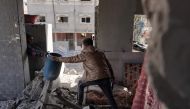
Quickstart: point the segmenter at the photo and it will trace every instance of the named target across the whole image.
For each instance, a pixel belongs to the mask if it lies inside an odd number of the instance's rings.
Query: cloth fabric
[[[60,57],[56,60],[58,61],[68,63],[76,63],[83,62],[84,71],[85,71],[84,75],[83,76],[83,80],[88,81],[92,81],[106,78],[111,77],[113,77],[113,71],[109,62],[106,57],[104,53],[97,50],[92,46],[86,47],[88,48],[83,49],[81,53],[75,56],[67,57]]]
[[[130,109],[162,109],[162,105],[160,101],[159,101],[155,92],[148,81],[145,68],[143,67],[146,65],[143,65],[140,77],[138,81],[138,85],[136,91],[135,96],[133,100],[132,108]]]
[[[166,108],[162,108],[162,104],[158,99],[156,93],[149,83],[148,84],[146,90],[145,104],[144,109],[164,109]]]
[[[143,66],[141,73],[140,78],[139,78],[137,87],[134,99],[133,100],[132,109],[144,109],[145,102],[146,90],[147,84],[147,80],[146,75],[144,71],[144,67]]]
[[[81,106],[82,104],[84,92],[84,88],[91,85],[98,85],[102,90],[108,99],[110,104],[112,105],[112,109],[118,109],[117,106],[116,102],[115,101],[112,93],[111,82],[109,78],[104,78],[106,79],[102,79],[93,81],[84,82],[80,81],[78,85],[79,85],[78,88],[78,93],[79,91],[78,96],[78,102]]]

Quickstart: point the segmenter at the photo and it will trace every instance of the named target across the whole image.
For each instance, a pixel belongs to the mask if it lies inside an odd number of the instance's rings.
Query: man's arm
[[[53,60],[60,62],[71,63],[75,63],[84,62],[86,60],[85,57],[83,53],[77,55],[76,56],[66,57],[53,57]]]

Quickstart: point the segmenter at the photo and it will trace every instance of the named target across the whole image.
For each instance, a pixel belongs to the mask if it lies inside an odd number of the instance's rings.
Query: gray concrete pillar
[[[190,22],[190,16],[189,12],[190,8],[189,4],[190,2],[189,0],[180,0],[182,1],[176,0],[142,0],[145,11],[149,18],[151,22],[153,28],[151,42],[149,45],[149,49],[147,54],[148,64],[147,66],[150,79],[157,92],[159,99],[164,102],[169,109],[190,109],[190,75],[189,71],[190,65],[190,48],[189,50],[190,42],[190,36],[189,38],[190,30],[189,26]]]
[[[29,78],[28,61],[26,53],[26,41],[24,25],[23,6],[23,1],[17,0],[1,0],[0,7],[1,14],[0,15],[0,54],[1,52],[0,59],[0,100],[12,99],[16,97],[17,97],[17,95],[21,93],[25,86],[28,81],[29,83]]]

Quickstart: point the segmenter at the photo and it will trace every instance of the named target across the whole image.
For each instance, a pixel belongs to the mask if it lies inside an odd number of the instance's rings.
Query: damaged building
[[[78,105],[79,93],[78,89],[81,78],[82,80],[86,72],[84,63],[73,63],[75,60],[70,63],[64,62],[64,58],[58,58],[58,61],[49,59],[50,55],[55,55],[55,57],[61,57],[80,56],[84,48],[84,39],[91,39],[94,47],[101,51],[105,56],[111,65],[113,70],[114,80],[111,85],[113,89],[112,93],[117,105],[118,109],[190,109],[190,85],[189,87],[190,77],[188,69],[190,64],[189,57],[190,51],[189,47],[190,43],[189,34],[189,6],[190,1],[186,0],[94,0],[1,0],[0,3],[0,88],[0,109],[111,109],[115,109],[100,86],[96,85],[91,85],[84,88],[82,105]],[[100,69],[93,70],[95,72]],[[95,61],[102,59],[98,58]]]

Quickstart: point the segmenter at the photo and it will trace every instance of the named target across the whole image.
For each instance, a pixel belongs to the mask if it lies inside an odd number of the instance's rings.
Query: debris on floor
[[[81,109],[83,108],[78,105],[77,104],[77,93],[69,90],[70,89],[62,87],[60,88],[56,88],[56,89],[52,91],[51,95],[51,99],[53,100],[58,104],[62,104],[64,108],[65,109]]]
[[[56,88],[56,89],[52,91],[52,95],[56,95],[54,94],[58,95],[58,93],[61,97],[65,98],[70,101],[74,103],[77,103],[77,92],[70,91],[70,89],[62,87],[58,87],[60,88]]]
[[[0,101],[0,109],[13,109],[15,106],[15,101],[14,100],[10,100],[8,101]]]
[[[130,107],[130,103],[129,103],[131,99],[131,94],[127,89],[127,88],[122,86],[116,85],[114,85],[113,93],[115,100],[117,103],[119,108],[122,109],[128,109]],[[87,89],[86,96],[86,104],[104,105],[109,105],[107,98],[100,89],[100,88],[97,87],[99,86],[91,86]]]
[[[35,109],[37,102],[39,101],[40,95],[42,92],[45,82],[43,79],[43,74],[38,72],[38,74],[32,82],[28,84],[19,97],[18,97],[14,100],[4,101],[0,101],[0,109]],[[78,81],[81,77],[81,74],[75,74],[71,73],[73,74],[62,74],[63,78],[62,79],[66,80],[68,79],[67,83],[71,85],[68,86],[73,86],[70,84],[75,84],[75,89],[74,91],[72,87],[59,87],[49,92],[49,100],[53,102],[47,102],[53,105],[58,106],[64,109],[82,109],[82,107],[78,106],[77,103],[77,89],[76,91]],[[96,86],[88,86],[85,99],[86,103],[86,108],[92,109],[92,107],[96,107],[96,109],[102,108],[99,109],[106,109],[105,106],[108,106],[107,99],[104,95],[100,88]],[[131,96],[131,94],[126,87],[115,85],[113,91],[114,97],[120,109],[127,109],[129,106],[128,102],[129,103]],[[56,109],[54,108],[45,108],[48,109]],[[87,105],[90,103],[91,107]],[[46,106],[49,107],[53,107],[51,106]]]
[[[33,109],[38,100],[44,85],[43,77],[42,75],[38,75],[24,90],[20,98],[19,96],[17,99],[16,105],[18,107],[15,109]]]
[[[67,88],[61,87],[59,87],[52,91],[51,95],[51,100],[56,101],[57,104],[60,104],[64,105],[64,109],[74,109],[70,107],[76,107],[76,109],[78,109],[81,107],[77,107],[77,92],[74,92]],[[109,105],[108,101],[107,103],[107,98],[106,98],[101,90],[98,86],[89,86],[87,92],[86,97],[83,98],[86,98],[86,102],[85,105],[91,105],[97,109],[108,109]],[[119,109],[128,109],[130,106],[129,100],[130,102],[132,95],[131,97],[131,92],[129,92],[127,88],[122,86],[116,85],[115,84],[113,91],[114,97],[119,107]],[[83,108],[89,108],[89,106],[87,106]]]
[[[16,100],[3,101],[0,101],[0,109],[34,109],[40,95],[44,85],[43,76],[40,74],[38,74],[34,80],[30,83],[27,86],[23,91],[19,97],[18,96]]]

